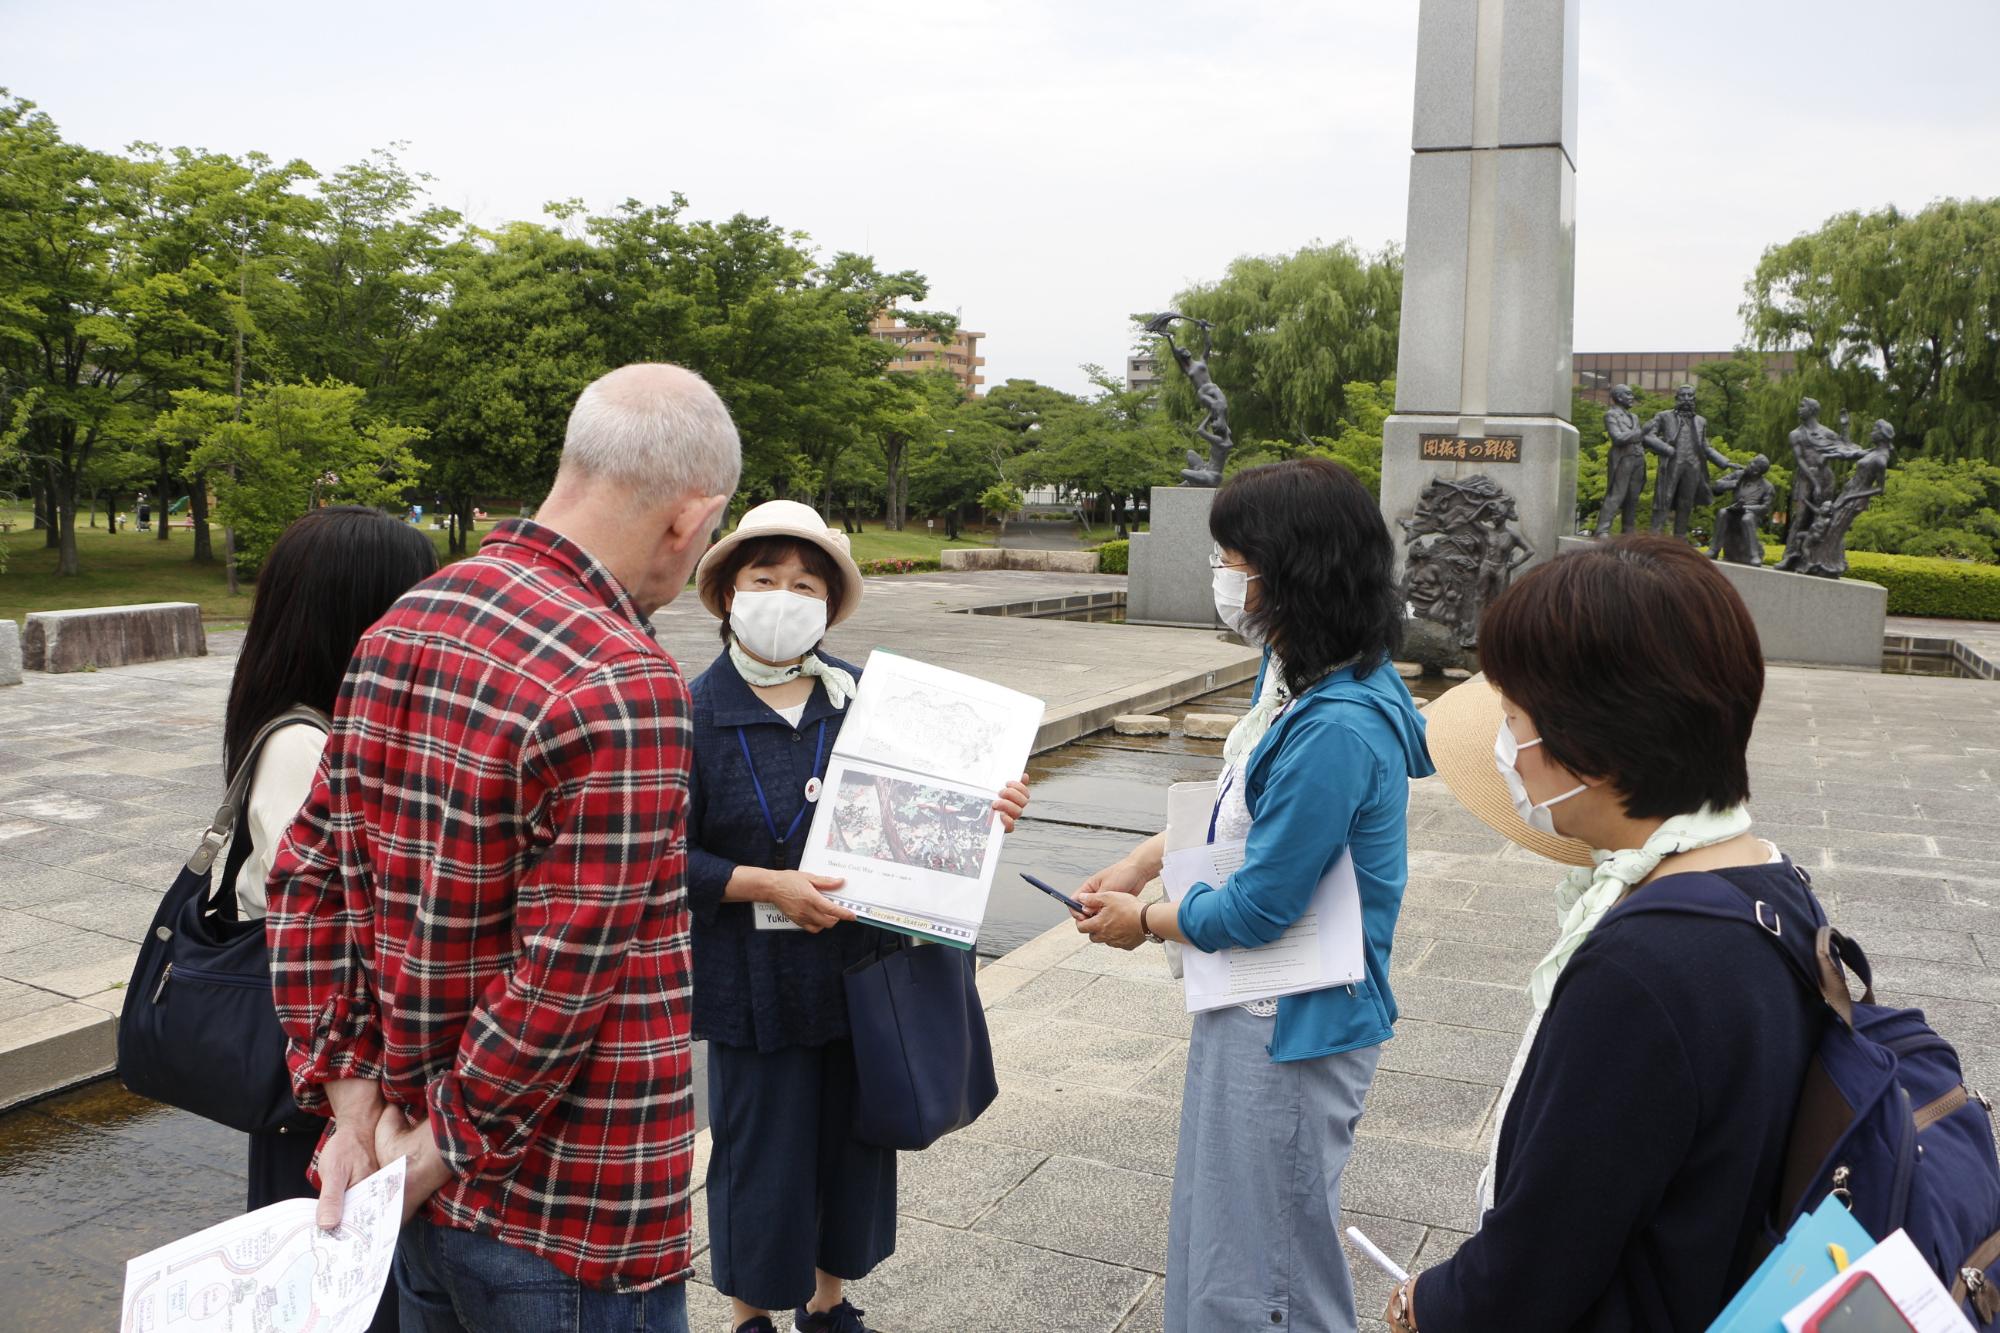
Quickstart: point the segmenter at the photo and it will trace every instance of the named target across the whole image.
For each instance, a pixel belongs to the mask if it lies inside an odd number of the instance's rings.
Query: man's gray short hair
[[[613,370],[584,388],[569,417],[558,477],[607,481],[629,488],[636,504],[647,505],[667,502],[687,495],[733,495],[741,475],[740,436],[724,404],[703,378],[681,367],[663,363],[638,363]]]

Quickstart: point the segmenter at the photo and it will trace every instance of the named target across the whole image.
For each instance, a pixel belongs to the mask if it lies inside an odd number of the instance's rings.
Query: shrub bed
[[[1094,548],[1099,553],[1099,572],[1106,574],[1127,574],[1129,570],[1129,540],[1115,540],[1100,544]]]
[[[941,562],[934,558],[884,558],[858,561],[857,565],[863,576],[894,575],[940,571]]]

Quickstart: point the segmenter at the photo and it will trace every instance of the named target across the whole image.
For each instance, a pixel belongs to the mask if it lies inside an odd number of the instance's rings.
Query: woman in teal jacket
[[[1400,641],[1401,608],[1391,578],[1393,547],[1374,500],[1352,472],[1326,459],[1301,459],[1244,470],[1219,490],[1211,512],[1216,606],[1224,621],[1266,652],[1253,707],[1226,741],[1210,841],[1247,840],[1243,862],[1222,884],[1195,884],[1176,905],[1139,902],[1137,894],[1162,869],[1164,834],[1084,883],[1079,929],[1100,942],[1128,950],[1149,939],[1210,951],[1267,945],[1300,919],[1323,876],[1351,852],[1361,901],[1363,978],[1354,983],[1195,1014],[1188,1060],[1170,1220],[1165,1324],[1167,1333],[1264,1327],[1296,1333],[1350,1333],[1357,1327],[1351,1282],[1339,1238],[1339,1182],[1381,1050],[1397,1016],[1388,976],[1391,944],[1407,876],[1408,781],[1433,772],[1417,708],[1390,661]]]

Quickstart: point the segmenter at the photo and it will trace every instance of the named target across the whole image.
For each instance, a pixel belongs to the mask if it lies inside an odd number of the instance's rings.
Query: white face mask
[[[803,656],[824,637],[827,626],[827,603],[823,600],[784,590],[736,591],[729,615],[731,630],[738,643],[751,654],[770,662],[786,662]]]
[[[1252,646],[1261,646],[1261,639],[1244,628],[1249,614],[1245,608],[1249,581],[1262,576],[1247,574],[1239,569],[1217,567],[1212,570],[1213,601],[1219,617],[1225,625]]]
[[[1550,808],[1588,789],[1588,784],[1580,784],[1569,791],[1541,803],[1534,803],[1516,766],[1519,751],[1543,744],[1540,736],[1527,742],[1517,742],[1504,716],[1495,739],[1494,752],[1496,768],[1507,785],[1514,808],[1521,819],[1532,828],[1550,835],[1559,836],[1553,822]]]

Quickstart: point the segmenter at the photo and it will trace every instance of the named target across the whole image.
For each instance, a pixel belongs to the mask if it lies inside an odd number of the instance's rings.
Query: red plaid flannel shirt
[[[535,1251],[588,1284],[631,1291],[683,1278],[689,1269],[688,1193],[693,1139],[685,834],[690,702],[683,679],[620,584],[581,547],[531,521],[498,528],[474,558],[451,565],[401,599],[361,642],[348,670],[319,777],[272,866],[268,921],[275,994],[300,1104],[324,1107],[323,1082],[350,1077],[379,1080],[390,1103],[429,1113],[435,1139],[455,1178],[429,1204],[432,1219]]]

